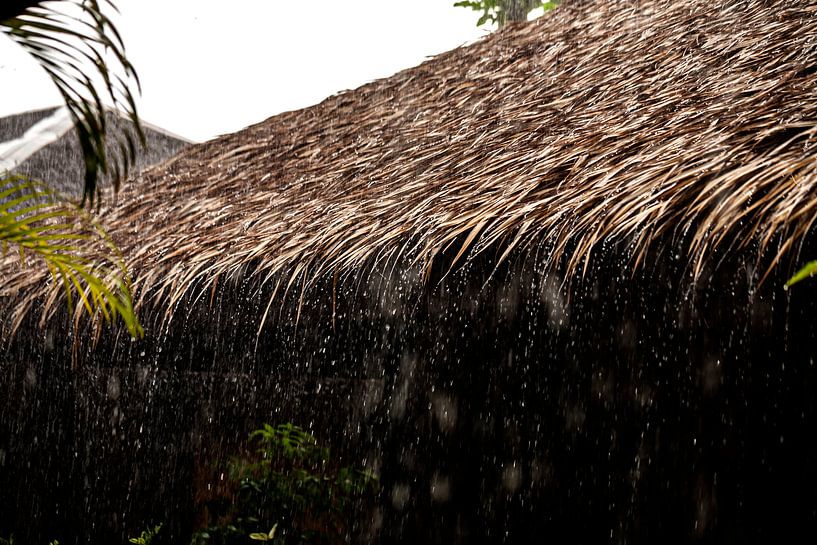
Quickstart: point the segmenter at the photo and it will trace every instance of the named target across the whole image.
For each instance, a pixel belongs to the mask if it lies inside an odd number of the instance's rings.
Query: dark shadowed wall
[[[682,280],[685,264],[666,253],[637,274],[623,274],[629,263],[612,255],[568,287],[559,276],[544,274],[531,258],[517,259],[489,275],[488,257],[449,275],[434,270],[426,288],[410,268],[389,278],[371,270],[333,286],[330,280],[306,294],[297,320],[297,296],[276,310],[256,343],[257,321],[266,303],[243,284],[224,282],[208,301],[182,302],[165,336],[151,331],[145,342],[117,342],[106,336],[95,352],[85,342],[73,359],[65,339],[56,330],[21,338],[2,358],[0,416],[0,528],[29,544],[59,537],[61,543],[119,543],[148,523],[165,522],[168,540],[184,543],[227,458],[259,423],[291,421],[313,431],[345,460],[379,470],[383,487],[378,506],[358,515],[355,542],[406,543],[719,543],[778,542],[815,532],[817,521],[817,447],[811,433],[817,423],[814,304],[817,288],[809,283],[784,293],[782,271],[754,291],[749,288],[756,271],[749,261],[731,258],[702,276],[695,289]]]

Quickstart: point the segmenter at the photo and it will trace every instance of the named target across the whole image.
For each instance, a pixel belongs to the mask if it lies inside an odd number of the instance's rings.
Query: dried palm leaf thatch
[[[275,286],[273,298],[309,284],[310,279],[355,273],[372,264],[414,263],[427,269],[444,255],[450,266],[496,251],[495,264],[513,253],[536,251],[547,263],[578,274],[601,247],[618,247],[635,270],[658,243],[686,250],[692,278],[719,252],[749,249],[778,263],[809,230],[817,214],[817,3],[800,1],[756,2],[665,1],[568,3],[535,22],[509,26],[479,42],[445,53],[419,66],[331,98],[314,107],[280,115],[237,133],[188,149],[169,163],[144,173],[142,183],[130,185],[108,217],[109,232],[128,258],[140,302],[167,318],[182,298],[202,297],[222,279],[238,275]],[[3,283],[25,294],[2,304],[13,309],[52,290],[7,265],[2,268]]]

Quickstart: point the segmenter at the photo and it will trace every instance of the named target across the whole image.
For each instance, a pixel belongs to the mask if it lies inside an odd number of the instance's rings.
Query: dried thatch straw
[[[803,237],[817,216],[817,139],[817,4],[804,1],[675,1],[567,3],[538,21],[508,27],[475,44],[443,54],[415,68],[331,98],[314,107],[279,115],[246,130],[191,148],[126,190],[107,218],[109,230],[129,260],[142,301],[168,308],[195,289],[205,293],[222,278],[239,273],[261,282],[274,278],[282,292],[311,278],[351,271],[373,261],[430,264],[441,254],[458,264],[490,248],[498,263],[512,252],[544,247],[553,264],[561,259],[569,271],[580,271],[600,245],[621,244],[637,268],[657,240],[684,246],[696,274],[717,249],[757,247],[760,254],[772,248],[775,262]],[[45,285],[6,261],[0,273],[6,310],[34,297],[47,297]]]

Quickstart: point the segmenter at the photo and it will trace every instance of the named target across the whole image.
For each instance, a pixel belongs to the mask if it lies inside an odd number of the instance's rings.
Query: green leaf
[[[793,276],[785,283],[785,289],[817,273],[817,260],[808,262],[805,266],[804,266]]]
[[[142,337],[143,330],[135,315],[129,279],[121,254],[102,228],[88,212],[66,201],[43,184],[18,176],[0,177],[0,199],[7,199],[0,202],[0,241],[4,255],[11,246],[20,256],[21,266],[25,266],[28,255],[41,259],[55,280],[59,280],[64,290],[68,309],[73,311],[75,299],[81,301],[81,308],[91,316],[98,316],[109,322],[121,319],[133,337]]]
[[[276,523],[270,530],[268,533],[253,533],[249,534],[249,538],[253,540],[260,541],[270,541],[274,539],[278,524]]]
[[[465,0],[456,2],[454,6],[459,7],[469,8],[475,11],[482,11],[482,14],[477,23],[477,26],[481,26],[487,23],[496,24],[501,27],[507,22],[507,15],[509,11],[511,0]],[[528,15],[534,8],[542,8],[546,11],[552,10],[558,5],[559,1],[553,1],[539,2],[532,0],[514,0],[525,2],[519,6],[528,9]]]
[[[149,545],[159,532],[162,527],[161,523],[152,528],[148,528],[142,531],[139,537],[131,538],[127,541],[136,545]]]

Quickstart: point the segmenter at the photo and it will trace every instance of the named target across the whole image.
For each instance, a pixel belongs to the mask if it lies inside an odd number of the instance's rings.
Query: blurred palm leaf
[[[785,289],[799,282],[817,274],[817,260],[813,261],[810,261],[799,270],[785,283]]]
[[[15,251],[22,266],[26,266],[29,256],[42,259],[50,272],[53,280],[64,289],[69,307],[76,317],[85,312],[92,316],[101,316],[106,322],[122,319],[132,336],[139,337],[144,333],[134,313],[130,282],[120,253],[105,232],[87,211],[62,199],[43,184],[17,176],[9,176],[0,181],[0,243],[4,257]],[[45,304],[44,316],[55,309],[54,305]]]
[[[73,117],[85,159],[86,168],[83,204],[87,201],[92,204],[100,192],[98,181],[101,173],[112,177],[116,190],[135,159],[137,143],[144,143],[144,135],[137,114],[132,85],[139,91],[138,76],[125,55],[123,42],[113,23],[104,13],[104,6],[116,11],[113,0],[63,0],[55,2],[45,2],[29,7],[18,16],[0,22],[0,30],[6,33],[34,57],[55,83]],[[109,156],[106,140],[107,128],[104,105],[106,101],[114,108],[123,112],[132,121],[134,129],[125,131],[110,147],[117,151],[114,157]]]

